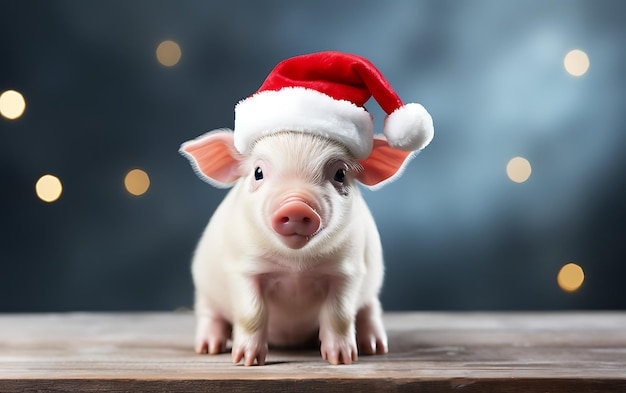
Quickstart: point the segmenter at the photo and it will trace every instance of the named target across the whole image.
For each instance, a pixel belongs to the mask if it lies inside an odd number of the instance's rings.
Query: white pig
[[[358,181],[368,186],[379,186],[398,174],[414,154],[389,147],[384,137],[375,137],[373,151],[367,159],[357,161],[343,144],[318,135],[289,131],[275,133],[259,138],[244,156],[233,146],[233,133],[229,130],[216,130],[182,145],[181,150],[204,180],[219,187],[234,186],[214,213],[196,249],[192,264],[197,322],[195,352],[214,354],[225,352],[232,336],[232,362],[264,365],[268,346],[298,346],[319,339],[322,358],[333,364],[350,364],[357,359],[357,354],[385,354],[388,349],[378,294],[383,281],[383,256],[377,227],[356,183]]]

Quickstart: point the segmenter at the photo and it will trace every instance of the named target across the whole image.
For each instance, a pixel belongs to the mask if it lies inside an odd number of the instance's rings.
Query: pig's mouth
[[[297,234],[293,234],[289,235],[281,235],[280,238],[283,243],[288,247],[292,249],[300,249],[304,247],[314,235],[306,236],[301,235]]]
[[[307,203],[305,199],[296,197],[292,197],[285,200],[278,208],[272,217],[272,228],[286,246],[292,249],[299,249],[305,246],[314,235],[318,233],[321,227],[321,217],[311,205]]]

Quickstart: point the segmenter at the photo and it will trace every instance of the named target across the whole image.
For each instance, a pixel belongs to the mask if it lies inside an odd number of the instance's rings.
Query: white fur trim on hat
[[[273,133],[283,131],[297,131],[317,134],[343,143],[357,159],[364,159],[370,154],[373,143],[373,121],[371,116],[365,109],[345,100],[337,100],[327,95],[315,90],[299,87],[287,87],[277,91],[267,90],[255,94],[241,101],[235,106],[234,145],[240,153],[247,153],[253,142],[260,137]]]
[[[384,133],[387,138],[389,144],[393,147],[407,151],[420,150],[427,146],[433,138],[434,132],[433,121],[431,116],[422,105],[415,103],[409,103],[398,108],[386,117],[384,125]]]

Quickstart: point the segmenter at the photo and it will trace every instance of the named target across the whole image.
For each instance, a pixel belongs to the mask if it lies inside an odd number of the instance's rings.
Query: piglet
[[[356,183],[375,188],[395,179],[414,155],[428,144],[434,135],[432,119],[424,107],[416,103],[404,104],[380,72],[368,59],[355,55],[331,51],[298,56],[282,61],[270,73],[257,92],[235,105],[235,130],[217,130],[183,144],[180,150],[190,161],[201,178],[218,187],[233,187],[215,212],[199,242],[192,264],[197,322],[195,350],[199,353],[225,353],[232,336],[232,361],[247,365],[264,364],[269,346],[292,347],[319,340],[322,358],[333,364],[351,364],[359,354],[382,354],[387,352],[387,341],[378,294],[383,281],[383,257],[377,227]],[[374,136],[372,115],[363,107],[372,96],[386,113],[382,135]]]
[[[383,280],[383,259],[377,227],[356,183],[374,187],[395,176],[411,156],[411,152],[391,148],[384,137],[374,137],[372,150],[367,158],[358,161],[342,143],[318,135],[291,131],[278,132],[259,138],[245,155],[234,147],[233,134],[230,130],[217,130],[183,144],[181,150],[204,180],[219,187],[234,185],[215,212],[201,238],[192,263],[197,323],[195,352],[214,354],[225,352],[232,333],[232,362],[263,365],[269,346],[294,347],[319,339],[322,358],[333,364],[352,364],[359,354],[385,354],[388,349],[378,296]]]

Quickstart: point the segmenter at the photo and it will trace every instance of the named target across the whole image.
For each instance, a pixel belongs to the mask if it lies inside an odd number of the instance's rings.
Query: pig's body
[[[224,352],[232,329],[234,363],[243,360],[246,365],[264,362],[268,344],[278,346],[296,346],[306,344],[319,337],[323,357],[333,363],[350,363],[357,358],[357,343],[361,352],[367,354],[386,353],[387,346],[378,297],[383,278],[383,261],[379,235],[372,216],[355,183],[360,166],[342,145],[318,136],[292,132],[283,132],[260,139],[245,158],[231,150],[235,168],[221,171],[219,176],[239,179],[215,212],[199,243],[192,264],[193,277],[196,291],[196,310],[197,318],[196,351],[214,353]],[[226,139],[225,145],[231,143],[229,133],[221,132],[204,139]],[[304,227],[286,230],[282,227],[287,221]],[[257,171],[262,171],[261,180],[255,178]],[[314,228],[306,227],[312,221]]]
[[[228,287],[245,277],[249,279],[262,295],[268,312],[267,331],[269,344],[279,346],[297,346],[309,342],[318,335],[320,311],[331,290],[336,290],[343,278],[348,277],[355,282],[357,308],[376,303],[383,276],[383,264],[379,236],[371,214],[357,188],[353,190],[353,202],[345,228],[336,236],[323,245],[323,252],[300,257],[296,255],[281,255],[272,250],[265,250],[250,239],[273,235],[269,233],[253,233],[259,230],[250,224],[247,213],[238,200],[247,185],[240,181],[225,198],[213,216],[200,241],[193,261],[192,268],[197,300],[197,312],[202,317],[204,313],[215,314],[232,323],[234,319],[232,297],[237,296],[240,289]],[[199,331],[199,342],[205,340],[204,332]]]

